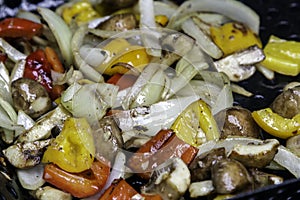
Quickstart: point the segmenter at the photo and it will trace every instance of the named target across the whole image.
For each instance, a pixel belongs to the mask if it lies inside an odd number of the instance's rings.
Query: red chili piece
[[[47,59],[44,51],[40,49],[36,51],[27,56],[26,60],[25,69],[23,77],[32,79],[38,82],[44,86],[48,92],[50,94],[52,90],[51,68],[51,66]]]
[[[42,32],[43,27],[42,24],[36,23],[32,21],[26,19],[18,18],[6,18],[0,22],[0,37],[5,37],[14,38],[23,37],[29,39],[31,39],[33,36],[41,34]]]

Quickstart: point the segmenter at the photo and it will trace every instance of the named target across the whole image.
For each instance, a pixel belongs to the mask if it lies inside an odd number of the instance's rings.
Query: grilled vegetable
[[[38,35],[42,33],[43,28],[42,24],[36,23],[32,21],[26,19],[18,18],[6,18],[0,22],[0,37],[7,37],[12,38],[23,37],[29,39],[31,39],[34,35]]]
[[[67,193],[55,188],[48,186],[44,186],[46,187],[39,188],[38,190],[31,192],[36,199],[41,200],[72,200],[72,198],[71,194]]]
[[[262,168],[268,165],[273,159],[277,151],[277,149],[279,145],[279,141],[275,139],[267,139],[261,144],[255,144],[239,145],[235,145],[231,151],[229,153],[229,158],[234,159],[240,162],[244,165],[248,167],[253,167]]]
[[[64,123],[63,128],[61,132],[54,140],[44,153],[42,160],[43,163],[48,163],[50,162],[55,164],[65,171],[70,172],[77,173],[81,172],[90,168],[94,160],[95,154],[95,148],[93,139],[92,130],[90,126],[85,118],[75,118],[69,117]]]
[[[44,117],[40,119],[36,122],[34,126],[24,132],[18,137],[17,141],[20,142],[29,142],[47,138],[51,135],[51,130],[55,127],[62,127],[62,126],[64,122],[70,115],[70,113],[64,109],[60,104],[58,107],[44,115]]]
[[[231,136],[240,136],[258,138],[260,137],[260,128],[256,123],[252,117],[251,113],[248,109],[237,106],[234,106],[220,112],[216,114],[215,118],[217,122],[220,129],[220,138],[224,139],[225,138]]]
[[[202,144],[204,142],[211,140],[215,140],[219,139],[220,135],[216,122],[212,114],[208,105],[202,100],[198,100],[190,105],[178,116],[176,120],[171,127],[172,130],[174,130],[179,138],[191,145],[197,146]]]
[[[123,140],[121,132],[118,127],[115,121],[112,117],[104,117],[94,126],[93,127],[93,140],[96,151],[96,157],[101,156],[105,157],[108,161],[109,160],[112,164],[114,160],[117,153],[123,146]]]
[[[80,1],[74,3],[70,6],[64,8],[62,12],[62,16],[64,20],[65,20],[67,24],[71,24],[72,20],[73,20],[78,24],[82,24],[101,16],[96,12],[98,11],[94,10],[92,4],[87,1]]]
[[[300,157],[300,135],[295,135],[297,136],[293,136],[287,139],[286,142],[286,147],[295,154]]]
[[[262,63],[262,65],[276,72],[281,74],[295,76],[299,74],[300,70],[299,60],[300,50],[299,52],[300,43],[295,41],[289,41],[282,39],[279,38],[272,35],[269,39],[269,40],[267,44],[264,48],[264,52],[266,56],[266,58]]]
[[[214,62],[216,67],[219,72],[224,72],[229,78],[232,81],[238,82],[249,78],[249,77],[253,75],[256,70],[255,65],[256,64],[260,62],[265,58],[264,54],[262,50],[256,46],[252,46],[248,48],[240,51],[239,51]]]
[[[158,194],[164,199],[170,199],[175,200],[180,198],[185,192],[188,188],[190,184],[190,173],[185,163],[179,158],[172,158],[174,159],[167,160],[164,164],[160,166],[153,172],[149,181],[146,185],[141,188],[142,194]]]
[[[225,56],[248,48],[251,46],[257,45],[260,49],[262,46],[261,42],[259,38],[259,37],[243,24],[235,22],[231,22],[225,24],[220,27],[211,27],[210,31],[213,41],[220,47],[223,52]]]
[[[41,84],[31,79],[25,78],[21,78],[11,83],[11,90],[13,102],[13,104],[16,110],[22,110],[28,115],[33,118],[37,118],[49,111],[52,107],[52,103],[47,91]]]
[[[4,155],[13,166],[17,168],[23,168],[32,167],[40,163],[41,159],[41,158],[46,147],[50,144],[51,140],[49,139],[47,140],[39,141],[22,143],[18,143],[10,146],[2,151]]]
[[[22,188],[18,183],[17,177],[16,175],[13,167],[8,161],[3,154],[2,151],[5,147],[5,146],[2,140],[0,140],[0,189],[0,197],[1,199],[14,200],[23,200],[24,196]]]
[[[222,194],[227,194],[236,192],[245,189],[250,185],[251,181],[250,175],[249,174],[246,168],[239,162],[234,160],[228,159],[222,159],[214,164],[211,169],[213,185],[214,186],[217,193]]]
[[[134,14],[128,13],[124,13],[126,14],[119,14],[111,16],[111,17],[98,25],[97,28],[104,30],[115,31],[124,31],[133,29],[137,28],[137,20]]]
[[[215,148],[208,152],[202,154],[194,158],[192,162],[188,165],[191,175],[191,181],[194,182],[203,181],[209,179],[211,179],[211,168],[214,163],[215,163],[219,160],[226,158],[225,149],[226,148]]]
[[[292,118],[296,115],[300,113],[300,86],[296,86],[296,87],[291,88],[284,91],[275,98],[270,107],[272,110],[274,112],[285,118]]]
[[[300,133],[300,114],[295,115],[292,119],[285,118],[275,113],[269,108],[264,108],[266,109],[263,109],[252,112],[252,115],[257,124],[268,133],[276,137],[284,139],[291,137]]]
[[[45,166],[44,174],[43,176],[46,181],[47,182],[55,186],[60,189],[69,193],[73,196],[80,198],[91,196],[99,192],[103,188],[108,177],[110,172],[110,165],[107,161],[103,160],[99,161],[95,160],[92,165],[90,169],[80,173],[70,173],[63,170],[53,164],[49,164]]]

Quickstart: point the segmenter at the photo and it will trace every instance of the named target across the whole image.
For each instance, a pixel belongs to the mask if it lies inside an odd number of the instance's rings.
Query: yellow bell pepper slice
[[[264,49],[264,53],[266,57],[264,61],[261,64],[267,68],[268,68],[278,73],[286,75],[295,76],[299,74],[300,72],[300,42],[292,41],[287,41],[274,36],[271,36],[267,44]]]
[[[178,137],[187,143],[194,146],[198,146],[207,141],[212,140],[216,140],[220,138],[220,133],[216,122],[214,118],[208,105],[202,100],[198,100],[187,107],[177,118],[171,127],[171,129],[175,132]]]
[[[61,132],[46,150],[44,153],[42,160],[43,163],[47,163],[51,162],[57,165],[62,169],[66,171],[76,173],[81,172],[90,168],[94,160],[95,153],[95,149],[91,127],[90,126],[85,118],[73,118],[71,117],[66,120],[63,128]]]
[[[167,16],[163,15],[156,15],[155,18],[155,22],[164,27],[166,26],[169,20]]]
[[[252,112],[252,115],[257,124],[265,131],[270,134],[274,136],[279,138],[286,139],[297,134],[300,134],[300,114],[295,115],[292,119],[285,118],[272,111],[271,108],[267,108],[256,111]]]
[[[70,7],[65,7],[67,8],[63,9],[62,16],[66,23],[69,24],[70,24],[73,19],[75,19],[76,23],[79,24],[87,22],[100,16],[98,13],[92,6],[88,1],[80,1],[75,3]]]
[[[147,54],[146,49],[145,47],[136,45],[132,45],[126,40],[122,38],[118,38],[111,41],[106,45],[103,48],[104,52],[105,50],[107,54],[108,55],[104,61],[100,66],[96,68],[98,71],[107,75],[112,75],[117,73],[122,74],[128,73],[129,69],[125,65],[136,68],[137,70],[142,71],[143,68],[150,62],[151,56]]]
[[[259,37],[252,31],[249,28],[242,24],[235,22],[231,22],[223,25],[219,27],[214,27],[213,25],[210,29],[210,32],[212,39],[215,43],[223,52],[225,56],[231,54],[235,52],[240,51],[254,45],[256,45],[261,48],[262,44]]]

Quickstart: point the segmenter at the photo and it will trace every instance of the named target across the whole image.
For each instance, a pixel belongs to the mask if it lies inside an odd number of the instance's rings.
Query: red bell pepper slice
[[[6,18],[0,22],[0,37],[4,37],[13,38],[23,37],[27,39],[31,39],[33,36],[41,34],[43,29],[43,25],[26,19],[20,18]]]

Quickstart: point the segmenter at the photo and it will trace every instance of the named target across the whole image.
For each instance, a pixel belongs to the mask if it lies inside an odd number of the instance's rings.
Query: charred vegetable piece
[[[40,163],[41,159],[41,158],[46,147],[50,144],[51,140],[49,138],[48,140],[31,142],[23,143],[18,143],[10,146],[2,151],[5,156],[12,165],[17,168],[21,168],[32,167]]]
[[[172,200],[178,199],[185,193],[188,188],[190,184],[190,173],[186,164],[179,158],[174,158],[166,161],[162,165],[157,167],[155,171],[153,172],[149,181],[145,186],[143,186],[141,190],[142,194],[158,194],[165,200],[169,199]]]
[[[99,29],[111,31],[124,31],[134,29],[137,27],[137,19],[136,19],[134,14],[128,13],[124,13],[126,14],[119,14],[111,16],[111,17],[98,25],[97,28]]]
[[[266,56],[266,58],[262,63],[262,65],[276,72],[281,74],[295,76],[299,74],[300,70],[300,63],[299,65],[300,59],[300,42],[283,40],[274,36],[271,36],[267,44],[264,48],[264,52]]]
[[[117,200],[126,199],[130,199],[135,195],[139,193],[124,180],[122,179],[118,179],[120,180],[115,180],[111,185],[99,199],[100,200],[114,199]]]
[[[202,154],[194,158],[194,160],[190,163],[188,167],[189,167],[191,174],[191,178],[192,182],[194,182],[206,180],[211,178],[211,168],[213,164],[219,160],[226,158],[225,152],[225,148],[215,148],[217,149],[212,149],[212,150],[204,154]]]
[[[271,107],[272,111],[276,113],[285,118],[293,118],[295,115],[300,114],[300,86],[296,86],[296,87],[291,88],[284,91],[275,98],[270,107]]]
[[[110,164],[104,159],[100,161],[96,160],[92,164],[90,169],[80,173],[70,173],[63,170],[53,164],[49,164],[45,166],[44,174],[43,176],[46,181],[47,182],[57,187],[58,188],[71,194],[75,197],[82,198],[94,195],[101,190],[104,186],[109,176],[110,172]]]
[[[96,157],[100,156],[99,155],[104,157],[110,161],[113,162],[114,159],[117,153],[123,146],[123,139],[120,131],[116,123],[112,117],[103,117],[105,118],[101,119],[97,125],[97,127],[93,127],[93,129],[97,129],[93,132],[93,140],[95,144],[96,152]]]
[[[171,127],[179,138],[191,145],[196,146],[200,145],[205,142],[211,140],[215,140],[219,139],[220,135],[218,127],[216,122],[212,114],[209,106],[202,100],[198,100],[190,105],[178,116],[176,120]]]
[[[60,104],[58,107],[57,107],[53,110],[49,112],[42,118],[37,121],[34,126],[24,132],[18,137],[17,141],[20,142],[24,142],[35,141],[47,138],[51,135],[51,130],[55,127],[62,127],[64,123],[65,120],[69,117],[70,117],[70,113],[64,109]]]
[[[137,199],[150,200],[162,200],[162,198],[158,195],[144,195],[146,194],[141,195],[129,184],[123,179],[116,179],[104,193],[99,199],[100,200],[105,200],[112,199],[117,200],[130,199],[134,200],[133,199],[139,200]]]
[[[291,137],[300,133],[300,114],[295,115],[292,119],[285,118],[275,113],[269,108],[264,108],[266,109],[263,109],[252,112],[252,115],[257,124],[264,130],[268,133],[276,137],[284,139]]]
[[[247,167],[253,167],[262,168],[268,165],[273,159],[277,151],[278,146],[280,145],[278,140],[274,139],[268,139],[263,142],[263,143],[259,144],[235,145],[229,154],[229,158],[236,160],[237,160]]]
[[[222,194],[227,194],[236,192],[241,190],[247,188],[251,182],[251,179],[249,174],[246,168],[239,162],[234,160],[228,159],[224,159],[215,163],[212,167],[211,171],[213,184],[217,193]]]
[[[213,40],[221,49],[225,55],[231,54],[238,51],[249,48],[251,46],[256,45],[260,47],[261,49],[262,45],[261,42],[258,36],[252,31],[249,28],[242,24],[237,22],[231,22],[225,24],[220,27],[211,27],[210,32],[211,32],[211,36]]]
[[[31,79],[25,78],[21,78],[14,81],[12,82],[11,86],[11,90],[12,94],[13,104],[16,110],[22,110],[28,115],[33,118],[37,118],[49,111],[52,107],[52,103],[48,93],[44,87],[39,83]]]
[[[126,73],[132,68],[136,68],[135,70],[139,71],[140,70],[144,68],[150,61],[151,57],[147,54],[146,49],[145,47],[137,45],[132,45],[126,40],[122,38],[116,38],[118,39],[114,39],[104,46],[103,49],[106,52],[107,56],[101,65],[96,68],[98,71],[108,75],[112,75],[116,73],[118,73],[122,74]]]
[[[43,85],[47,91],[48,92],[50,93],[52,89],[51,69],[51,66],[46,57],[45,53],[42,49],[38,49],[27,56],[26,61],[24,73],[24,78],[28,78],[36,81]]]
[[[57,165],[64,170],[68,172],[73,172],[77,173],[81,172],[90,168],[94,160],[95,154],[95,147],[93,139],[92,130],[90,126],[85,118],[75,118],[69,117],[65,122],[63,128],[61,132],[50,145],[45,152],[43,156],[42,162],[47,163],[51,162]]]
[[[258,138],[260,137],[260,128],[256,123],[252,117],[251,113],[248,109],[240,107],[241,106],[235,106],[229,108],[225,110],[223,110],[216,114],[215,118],[217,122],[220,129],[220,138],[224,139],[225,138],[229,136],[240,136]]]
[[[13,38],[23,37],[27,39],[31,39],[33,36],[38,35],[42,33],[43,28],[42,24],[36,23],[32,21],[26,19],[20,18],[6,18],[0,22],[0,37],[4,37]]]
[[[77,24],[82,24],[98,17],[100,17],[100,16],[95,9],[94,11],[92,4],[87,1],[81,1],[74,3],[72,6],[64,8],[62,14],[63,19],[65,20],[67,24],[70,24],[74,19]]]
[[[190,145],[180,139],[175,135],[173,131],[169,130],[161,130],[158,134],[151,139],[138,150],[133,155],[128,161],[128,165],[134,172],[139,173],[140,176],[147,179],[149,178],[152,171],[159,165],[165,162],[167,159],[177,157],[181,158],[188,165],[193,159],[197,153],[197,148]]]

